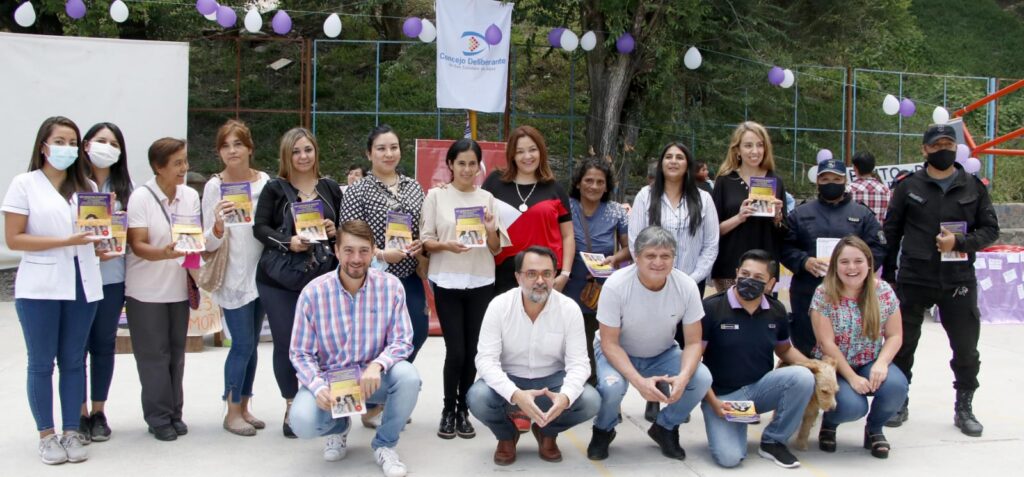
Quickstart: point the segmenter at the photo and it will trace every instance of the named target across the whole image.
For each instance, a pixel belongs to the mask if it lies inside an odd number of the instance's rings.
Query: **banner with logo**
[[[483,112],[501,113],[505,112],[513,4],[489,0],[437,0],[435,4],[437,36],[437,59],[436,64],[437,108],[466,109]],[[500,43],[489,46],[484,34],[493,23],[502,31]]]

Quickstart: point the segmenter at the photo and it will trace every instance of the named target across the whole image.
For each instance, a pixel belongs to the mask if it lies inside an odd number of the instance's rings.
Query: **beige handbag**
[[[219,289],[223,283],[228,263],[229,247],[229,228],[225,227],[220,247],[216,250],[212,252],[200,252],[204,262],[203,266],[198,269],[190,269],[189,272],[198,287],[209,292],[213,292]]]

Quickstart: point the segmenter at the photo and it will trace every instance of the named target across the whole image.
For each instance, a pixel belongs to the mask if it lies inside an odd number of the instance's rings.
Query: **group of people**
[[[266,315],[273,337],[273,371],[285,404],[282,431],[286,437],[325,437],[324,459],[345,458],[350,417],[333,418],[330,372],[358,366],[360,390],[367,403],[362,425],[377,429],[371,447],[386,476],[402,476],[408,471],[395,449],[418,398],[422,378],[413,363],[428,334],[426,287],[431,289],[444,340],[443,401],[437,435],[445,439],[475,437],[471,414],[496,436],[495,464],[513,464],[520,432],[533,431],[542,460],[559,462],[558,433],[592,419],[588,458],[607,459],[629,385],[648,401],[649,435],[667,458],[685,459],[678,429],[700,403],[712,457],[722,467],[738,466],[746,454],[746,424],[726,419],[737,401],[752,401],[757,413],[776,412],[762,435],[758,454],[788,468],[800,465],[787,447],[816,385],[806,361],[819,357],[837,363],[837,407],[825,413],[818,439],[821,450],[835,452],[837,425],[867,416],[863,445],[880,458],[891,450],[881,427],[906,421],[911,370],[924,310],[938,304],[953,350],[956,396],[955,425],[972,437],[983,431],[970,406],[977,384],[979,318],[973,254],[998,238],[998,224],[986,188],[954,162],[956,143],[952,127],[932,124],[924,134],[925,167],[896,186],[886,207],[857,198],[857,193],[880,194],[870,155],[854,158],[858,180],[847,188],[845,163],[831,160],[818,166],[818,198],[787,212],[783,180],[775,174],[770,136],[762,125],[746,121],[737,127],[713,185],[706,180],[706,168],[683,143],[668,143],[657,160],[651,183],[640,190],[630,208],[609,200],[616,183],[608,162],[590,157],[575,172],[567,195],[551,169],[544,136],[532,126],[517,126],[508,137],[505,169],[490,173],[479,188],[483,151],[471,138],[454,141],[445,158],[451,181],[425,193],[416,180],[400,172],[401,148],[398,133],[385,124],[372,129],[365,144],[370,171],[352,168],[345,188],[320,173],[320,149],[311,131],[294,127],[281,137],[277,178],[252,167],[254,144],[246,124],[230,119],[218,131],[215,146],[224,168],[207,182],[202,196],[184,184],[189,165],[185,141],[164,137],[148,148],[154,178],[139,187],[129,178],[123,133],[112,123],[97,124],[83,137],[72,120],[53,116],[40,126],[27,173],[15,177],[3,202],[8,247],[25,252],[16,283],[16,306],[28,349],[28,392],[44,464],[85,461],[85,443],[110,439],[105,405],[113,371],[113,351],[119,312],[125,308],[140,380],[144,419],[157,440],[175,440],[189,431],[182,418],[184,355],[195,256],[176,250],[170,236],[172,215],[202,215],[207,258],[224,253],[223,277],[212,292],[233,339],[224,367],[225,431],[251,437],[267,424],[250,413],[260,331]],[[76,192],[112,192],[114,208],[127,210],[129,251],[124,257],[94,248],[97,239],[75,229]],[[255,210],[252,228],[224,226],[235,205],[220,196],[221,184],[249,182]],[[291,204],[319,200],[328,241],[306,241],[296,233]],[[469,247],[457,237],[455,209],[482,206],[483,246]],[[752,177],[774,179],[774,216],[756,215],[749,192]],[[413,240],[403,247],[384,247],[390,214],[406,215]],[[794,272],[790,313],[774,296],[781,263]],[[60,368],[61,433],[57,435],[51,412],[53,360]],[[577,252],[600,254],[614,271],[608,278],[594,277]],[[91,359],[91,409],[86,399],[85,358]],[[941,261],[943,251],[968,253],[965,261]],[[966,232],[952,233],[944,223],[965,221]],[[704,299],[709,279],[718,293]],[[794,366],[774,368],[774,357]]]

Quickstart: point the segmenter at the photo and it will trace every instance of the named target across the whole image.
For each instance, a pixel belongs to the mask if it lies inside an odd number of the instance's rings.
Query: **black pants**
[[[677,325],[677,327],[675,335],[675,339],[681,349],[685,349],[685,340],[683,332],[683,325],[681,320]],[[706,280],[697,283],[699,294],[701,298],[701,301],[703,301],[706,287]],[[596,374],[595,377],[596,380]]]
[[[980,356],[977,348],[980,332],[980,312],[977,305],[977,286],[973,284],[952,289],[941,289],[916,285],[901,284],[897,288],[903,325],[903,343],[893,361],[906,376],[909,383],[912,377],[911,369],[914,363],[914,356],[921,334],[924,311],[937,303],[941,317],[941,323],[949,340],[953,357],[949,364],[955,376],[954,388],[960,390],[976,390],[979,386],[977,378],[980,367]]]
[[[272,360],[275,377],[282,397],[287,400],[293,400],[298,391],[298,383],[295,370],[290,360],[289,352],[296,307],[299,292],[283,289],[257,281],[257,287],[261,302],[266,312],[268,322],[271,329],[273,344],[273,353]]]
[[[481,324],[488,305],[494,296],[493,284],[482,287],[471,289],[450,289],[434,286],[435,305],[445,341],[446,353],[443,369],[444,409],[449,410],[461,409],[468,410],[466,396],[475,379],[476,374],[475,359]]]
[[[141,385],[141,395],[144,418],[150,427],[169,425],[173,420],[181,420],[183,404],[183,379],[186,341],[189,321],[189,307],[187,301],[171,303],[147,303],[128,297],[126,301],[126,312],[132,346]]]
[[[596,317],[596,312],[583,313],[584,325],[588,354],[590,361],[591,372],[587,382],[593,386],[597,385],[596,364],[594,349],[594,340],[596,333],[599,329],[599,323]]]
[[[793,346],[804,355],[810,357],[813,349],[816,344],[816,340],[809,315],[809,307],[813,297],[813,292],[809,294],[802,293],[791,290],[790,293],[791,310],[790,329],[790,335]]]
[[[494,295],[497,296],[511,289],[519,286],[515,274],[514,257],[510,257],[496,266],[495,275],[495,284]]]

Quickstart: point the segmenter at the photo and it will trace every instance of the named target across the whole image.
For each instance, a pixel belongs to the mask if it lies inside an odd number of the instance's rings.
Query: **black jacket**
[[[956,164],[956,175],[946,193],[927,174],[927,169],[920,170],[903,179],[893,191],[884,225],[884,231],[888,248],[883,277],[891,283],[910,284],[945,289],[976,283],[974,264],[976,252],[995,242],[999,234],[998,222],[988,191],[979,179],[964,172],[962,166]],[[968,253],[968,260],[959,262],[942,262],[936,246],[936,237],[940,232],[940,222],[966,221],[967,235],[957,235],[954,250]]]
[[[874,255],[875,267],[880,267],[886,254],[885,238],[881,231],[881,227],[872,211],[862,204],[852,201],[850,195],[846,194],[842,200],[835,204],[828,203],[820,199],[807,202],[797,207],[788,216],[788,230],[783,245],[781,262],[795,274],[790,290],[811,295],[822,280],[805,271],[804,265],[808,257],[816,256],[817,238],[842,238],[848,235],[855,235],[866,242]]]

